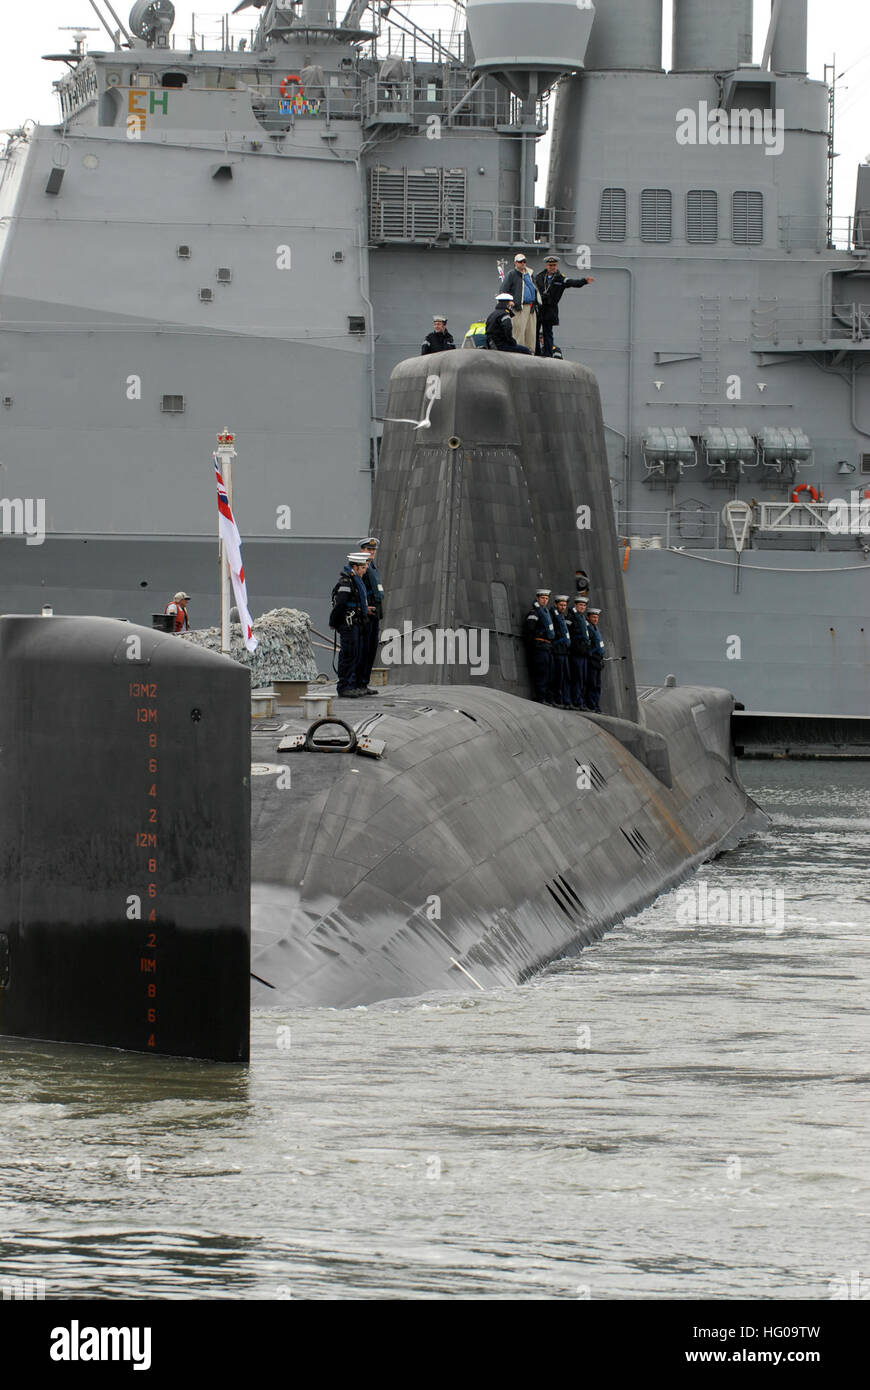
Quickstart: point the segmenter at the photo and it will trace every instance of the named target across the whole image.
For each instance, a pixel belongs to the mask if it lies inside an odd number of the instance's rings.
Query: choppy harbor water
[[[49,1298],[692,1298],[825,1299],[870,1276],[867,1002],[870,979],[870,774],[866,763],[743,763],[747,787],[774,819],[770,833],[702,869],[693,888],[782,892],[783,924],[687,924],[678,893],[669,894],[579,957],[520,989],[357,1010],[254,1014],[251,1072],[0,1039],[0,1285],[42,1280]]]

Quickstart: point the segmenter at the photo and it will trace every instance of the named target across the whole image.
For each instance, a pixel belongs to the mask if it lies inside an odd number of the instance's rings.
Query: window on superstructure
[[[763,193],[754,191],[737,191],[732,194],[732,239],[735,244],[744,245],[754,245],[763,243]]]
[[[686,196],[686,240],[691,243],[715,243],[718,239],[718,193],[713,190],[689,190]]]
[[[612,187],[602,190],[599,216],[598,231],[598,241],[623,241],[626,237],[626,189]]]
[[[185,73],[179,72],[167,72],[162,75],[161,84],[163,88],[180,88],[184,86],[188,83],[188,77]]]
[[[641,195],[640,239],[645,242],[660,243],[671,241],[672,233],[672,195],[669,189],[643,189]]]

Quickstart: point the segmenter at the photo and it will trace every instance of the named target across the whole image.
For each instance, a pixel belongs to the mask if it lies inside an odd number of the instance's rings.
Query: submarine
[[[251,1007],[360,1006],[435,992],[459,993],[523,983],[553,960],[576,952],[768,821],[740,784],[730,734],[734,698],[728,691],[675,685],[639,689],[635,684],[596,379],[579,364],[489,352],[459,351],[400,363],[393,372],[372,511],[387,589],[386,687],[313,722],[251,727],[249,670],[175,636],[106,617],[0,617],[0,1034],[246,1064]],[[570,712],[532,702],[520,631],[538,584],[571,586],[588,585],[605,621],[604,714]]]
[[[245,1064],[249,1059],[250,867],[250,678],[244,667],[164,633],[107,617],[0,616],[0,1035]]]
[[[381,634],[390,682],[378,695],[337,703],[335,717],[282,734],[254,729],[253,755],[267,773],[252,780],[252,1002],[256,1007],[356,1006],[439,991],[466,992],[523,983],[555,959],[572,954],[768,822],[739,782],[731,734],[734,696],[726,690],[673,686],[636,688],[598,389],[594,375],[580,364],[504,353],[460,350],[401,362],[392,373],[372,511],[387,596],[387,627]],[[569,712],[533,703],[520,631],[540,583],[553,588],[586,585],[600,609],[607,650],[601,714]]]

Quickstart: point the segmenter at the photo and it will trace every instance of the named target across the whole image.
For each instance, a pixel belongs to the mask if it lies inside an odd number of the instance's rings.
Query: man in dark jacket
[[[587,681],[587,659],[590,649],[588,626],[585,615],[587,604],[586,595],[578,594],[575,599],[574,604],[566,616],[571,642],[569,653],[570,692],[572,708],[581,710],[585,708],[585,692]]]
[[[559,302],[565,289],[570,288],[580,288],[594,281],[594,277],[575,279],[566,278],[558,269],[558,258],[552,255],[547,258],[544,269],[535,276],[535,285],[541,297],[541,304],[538,316],[538,323],[543,344],[539,340],[535,355],[552,358],[553,354],[553,328],[559,324]]]
[[[596,712],[600,712],[600,703],[602,670],[605,659],[605,644],[599,630],[598,624],[601,610],[597,608],[589,609],[588,628],[590,650],[587,662],[587,683],[585,695],[585,702],[588,708]]]
[[[337,632],[339,647],[337,670],[337,696],[344,698],[355,698],[366,693],[360,686],[360,669],[366,653],[366,631],[368,624],[368,597],[364,582],[364,575],[369,562],[369,555],[361,551],[348,554],[347,561],[332,592],[332,610],[328,624]]]
[[[566,709],[571,708],[571,703],[569,684],[569,666],[570,634],[566,618],[568,599],[567,595],[556,596],[554,607],[550,610],[555,634],[551,647],[552,663],[551,686],[551,701],[557,708]]]
[[[523,253],[518,252],[514,260],[514,268],[505,275],[502,284],[502,291],[511,293],[513,299],[515,319],[514,335],[517,342],[533,352],[538,332],[538,308],[539,294]]]
[[[455,343],[453,337],[447,330],[447,317],[435,315],[433,319],[433,331],[426,336],[421,349],[421,356],[455,349]]]
[[[550,589],[540,588],[537,592],[535,600],[525,620],[523,633],[527,647],[533,694],[532,698],[537,702],[549,705],[553,703],[551,696],[551,685],[553,668],[552,647],[556,635],[552,615],[548,605]]]
[[[368,623],[365,629],[365,657],[360,662],[357,672],[358,688],[370,695],[379,693],[368,685],[374,663],[378,652],[380,624],[383,617],[385,590],[375,562],[379,540],[375,537],[367,537],[360,542],[359,553],[367,553],[371,558],[362,580],[367,594]]]
[[[532,355],[531,349],[517,343],[514,338],[512,326],[513,298],[510,293],[502,292],[496,296],[496,308],[487,318],[485,326],[486,343],[488,348],[500,351],[516,352],[527,355]]]

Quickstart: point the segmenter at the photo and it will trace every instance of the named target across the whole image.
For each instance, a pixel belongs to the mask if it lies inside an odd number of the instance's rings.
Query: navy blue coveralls
[[[588,623],[590,650],[587,665],[586,703],[590,709],[600,713],[601,677],[604,660],[605,644],[596,624]]]
[[[329,621],[331,626],[337,630],[340,647],[337,666],[337,694],[341,696],[359,689],[362,664],[366,650],[367,620],[367,594],[362,580],[346,564],[332,593],[333,607]]]
[[[377,655],[380,624],[382,619],[385,594],[384,587],[375,564],[371,561],[362,579],[367,597],[367,606],[375,610],[374,614],[369,613],[367,626],[365,630],[365,651],[360,666],[360,688],[367,688],[373,665]]]
[[[566,616],[571,642],[569,653],[569,667],[571,704],[578,708],[585,708],[585,692],[587,681],[587,659],[590,648],[589,637],[589,626],[584,614],[574,608],[569,610]]]
[[[560,613],[555,608],[551,611],[555,632],[555,637],[552,648],[553,667],[551,681],[551,701],[558,706],[568,707],[571,703],[569,685],[569,659],[570,639],[566,616]]]
[[[548,704],[553,702],[550,693],[552,671],[552,644],[555,638],[555,630],[549,608],[542,608],[536,601],[525,620],[524,631],[528,649],[530,672],[533,689],[533,699],[538,702]]]

